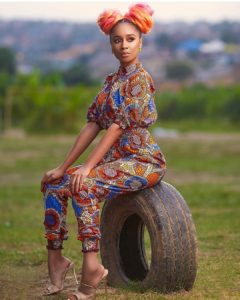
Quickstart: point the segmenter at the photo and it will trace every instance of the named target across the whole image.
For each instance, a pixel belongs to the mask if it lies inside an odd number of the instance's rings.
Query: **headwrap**
[[[147,3],[138,3],[129,7],[129,11],[122,15],[120,11],[119,10],[107,9],[102,12],[99,16],[97,20],[97,22],[101,30],[104,34],[109,35],[111,30],[114,26],[115,24],[124,19],[129,21],[136,25],[142,33],[148,33],[151,29],[153,25],[153,21],[152,16],[154,11],[151,8]]]

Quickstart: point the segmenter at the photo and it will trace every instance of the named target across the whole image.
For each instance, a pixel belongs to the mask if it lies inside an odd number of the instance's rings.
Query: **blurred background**
[[[0,133],[12,128],[18,128],[28,132],[51,132],[78,131],[80,122],[84,122],[86,108],[93,99],[106,75],[118,69],[118,62],[111,53],[109,38],[101,33],[96,23],[97,16],[105,8],[110,7],[110,2],[36,2],[0,2]],[[198,120],[198,126],[206,127],[211,126],[225,128],[239,128],[240,98],[238,83],[240,79],[240,4],[232,2],[184,2],[156,2],[149,2],[155,12],[154,16],[155,24],[151,34],[144,36],[144,44],[140,59],[153,78],[158,92],[156,102],[162,126],[172,126],[176,120],[179,128],[188,129],[189,124],[185,127],[186,120],[193,124]],[[125,1],[111,3],[111,7],[125,12],[129,4]]]
[[[106,75],[117,70],[118,62],[111,53],[109,38],[101,33],[96,23],[97,16],[106,8],[115,8],[124,13],[132,2],[124,1],[16,1],[0,2],[0,237],[0,299],[44,299],[40,296],[47,277],[46,254],[43,221],[43,203],[39,185],[44,172],[57,166],[62,162],[86,120],[86,111],[100,89]],[[198,274],[193,290],[189,292],[181,292],[176,295],[165,295],[162,299],[239,299],[240,203],[240,170],[240,3],[213,1],[194,2],[148,1],[154,11],[155,24],[151,33],[143,37],[143,48],[139,57],[145,69],[152,75],[157,90],[155,100],[158,112],[158,120],[150,129],[166,157],[168,169],[164,180],[175,186],[184,197],[192,213],[196,227],[198,243]],[[76,262],[78,268],[81,264],[81,247],[75,237],[77,228],[73,210],[69,207],[68,225],[70,238],[65,247],[64,254]],[[157,293],[149,292],[143,294],[127,289],[112,291],[111,299],[160,299]],[[96,143],[97,139],[76,163],[82,163]],[[151,244],[147,235],[145,248],[151,262]],[[66,290],[76,289],[70,277]],[[65,299],[64,294],[51,299]],[[107,299],[99,294],[98,299]]]

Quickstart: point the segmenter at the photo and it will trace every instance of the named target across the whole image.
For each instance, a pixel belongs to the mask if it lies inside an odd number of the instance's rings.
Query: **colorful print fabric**
[[[120,66],[117,72],[109,74],[106,78],[102,89],[88,109],[87,114],[87,122],[97,122],[101,129],[107,129],[111,124],[116,123],[124,130],[122,135],[112,146],[103,158],[91,171],[88,176],[84,181],[81,191],[73,196],[69,188],[70,176],[79,166],[69,168],[63,178],[53,183],[47,185],[44,195],[45,203],[45,218],[46,238],[52,241],[53,248],[59,246],[59,240],[63,240],[67,238],[66,220],[67,200],[70,196],[72,199],[72,203],[78,223],[78,239],[83,242],[82,252],[99,250],[98,242],[101,237],[99,226],[100,219],[99,212],[99,203],[106,199],[112,199],[121,194],[139,190],[152,186],[159,182],[163,177],[166,171],[166,162],[163,154],[147,128],[157,120],[157,113],[154,101],[154,94],[155,90],[153,82],[150,75],[144,70],[141,63],[138,62],[125,68]]]

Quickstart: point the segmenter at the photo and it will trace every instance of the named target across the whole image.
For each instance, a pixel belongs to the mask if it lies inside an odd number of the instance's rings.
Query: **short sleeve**
[[[96,96],[94,100],[90,106],[88,107],[87,112],[87,122],[97,122],[98,120],[99,114],[97,106],[97,97],[99,96]]]
[[[156,121],[158,116],[154,100],[155,89],[153,81],[150,75],[146,72],[142,72],[134,75],[129,78],[122,86],[122,87],[115,91],[114,95],[115,115],[114,123],[118,124],[123,130],[129,127],[148,127]]]
[[[95,122],[99,124],[100,112],[100,106],[101,104],[99,100],[100,99],[104,98],[106,93],[107,93],[110,86],[110,84],[112,77],[112,73],[108,75],[105,78],[102,89],[101,90],[94,99],[90,106],[88,107],[86,116],[87,122]]]

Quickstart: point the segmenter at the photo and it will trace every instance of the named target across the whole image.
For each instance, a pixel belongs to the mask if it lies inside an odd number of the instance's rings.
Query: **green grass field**
[[[196,228],[198,243],[198,271],[195,285],[191,291],[164,295],[154,292],[149,292],[142,294],[131,289],[111,289],[108,296],[102,295],[101,288],[96,299],[224,299],[240,299],[240,193],[240,171],[239,167],[240,159],[240,133],[181,133],[178,138],[162,138],[158,142],[166,157],[168,164],[168,171],[164,180],[175,186],[184,197],[190,208]],[[44,299],[39,296],[47,276],[45,240],[43,236],[43,204],[40,189],[40,181],[44,172],[57,166],[64,158],[75,139],[74,136],[40,136],[35,135],[22,138],[7,138],[1,137],[0,144],[0,187],[0,264],[1,268],[0,277],[0,300],[11,299]],[[76,224],[71,205],[69,205],[69,213],[68,224],[71,238],[66,242],[64,254],[74,260],[78,269],[82,262],[81,246],[76,239]],[[70,275],[66,283],[67,289],[75,289]],[[61,294],[47,299],[66,299],[66,293]]]

